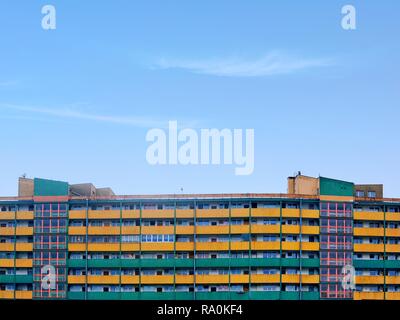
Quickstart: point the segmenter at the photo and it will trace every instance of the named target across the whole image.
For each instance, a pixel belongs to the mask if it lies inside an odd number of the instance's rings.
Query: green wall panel
[[[355,183],[338,180],[327,178],[321,177],[319,178],[320,188],[320,195],[344,196],[353,196],[354,192],[354,184]]]
[[[34,178],[34,196],[67,196],[69,193],[69,184],[66,182],[51,180],[44,179]]]

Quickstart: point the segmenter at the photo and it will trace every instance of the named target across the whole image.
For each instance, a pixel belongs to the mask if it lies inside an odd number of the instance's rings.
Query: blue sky
[[[286,177],[299,170],[308,175],[320,175],[362,183],[384,183],[387,197],[400,197],[397,182],[399,178],[400,58],[400,3],[396,1],[206,1],[4,1],[0,5],[0,148],[1,152],[0,195],[17,194],[17,177],[26,172],[28,176],[63,180],[71,183],[92,182],[98,186],[111,186],[117,194],[174,193],[221,192],[286,192]],[[181,125],[190,124],[198,128],[255,128],[255,170],[251,176],[235,176],[233,166],[151,166],[146,161],[146,133],[152,127],[166,125],[169,120],[177,120]],[[341,7],[347,4],[353,4],[357,11],[357,30],[348,31],[341,29]],[[44,31],[41,27],[41,7],[46,4],[55,5],[57,17],[57,30]]]

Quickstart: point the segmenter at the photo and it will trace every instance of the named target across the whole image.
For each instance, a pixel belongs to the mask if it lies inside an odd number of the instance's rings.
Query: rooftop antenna
[[[22,178],[26,178],[27,174],[25,173],[24,172],[21,176]]]

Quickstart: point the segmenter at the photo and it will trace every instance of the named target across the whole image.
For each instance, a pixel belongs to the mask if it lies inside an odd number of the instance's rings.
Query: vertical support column
[[[88,298],[88,254],[88,229],[89,221],[88,217],[89,205],[89,201],[90,200],[86,199],[86,208],[85,210],[86,214],[85,219],[86,217],[85,223],[86,227],[85,228],[85,259],[85,300],[89,299]]]
[[[280,282],[279,286],[280,286],[279,296],[279,300],[283,299],[282,298],[282,221],[283,223],[282,214],[282,201],[280,201],[280,263],[279,267],[280,275]]]
[[[194,225],[194,229],[193,246],[194,244],[193,251],[193,277],[194,281],[193,286],[194,289],[193,294],[193,299],[196,300],[196,282],[197,278],[196,269],[196,254],[197,234],[197,215],[196,217],[197,211],[197,203],[195,199],[194,202],[194,216],[193,221]]]
[[[303,203],[302,199],[300,199],[299,212],[299,218],[300,222],[299,231],[300,238],[299,249],[299,273],[300,271],[299,280],[299,300],[302,300],[302,257],[302,230],[303,226],[302,215],[302,211]]]
[[[142,202],[139,202],[139,241],[140,239],[139,246],[139,295],[138,295],[140,300],[142,297],[142,286],[141,282],[142,268],[142,262],[141,264],[142,258]]]

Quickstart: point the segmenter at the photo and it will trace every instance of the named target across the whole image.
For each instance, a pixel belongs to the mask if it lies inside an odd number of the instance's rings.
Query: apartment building
[[[19,178],[19,197],[0,198],[0,299],[69,299],[144,300],[151,299],[204,300],[208,299],[305,300],[348,299],[400,300],[400,199],[383,199],[383,185],[363,185],[322,177],[307,177],[300,174],[288,178],[288,194],[217,194],[116,196],[110,188],[97,188],[91,184],[72,185],[60,181]],[[355,267],[354,288],[343,286],[343,266]]]

